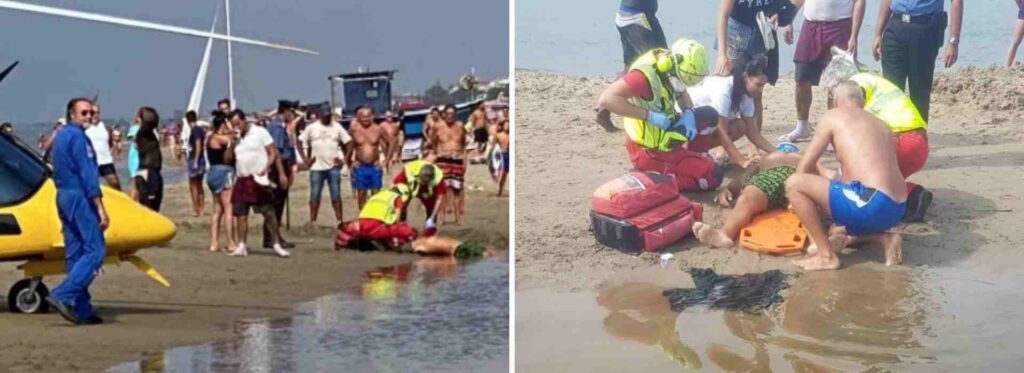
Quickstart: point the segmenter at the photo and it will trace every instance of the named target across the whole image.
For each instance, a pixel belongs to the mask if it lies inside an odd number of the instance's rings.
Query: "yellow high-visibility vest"
[[[410,187],[410,190],[415,191],[419,189],[419,183],[418,176],[423,167],[429,165],[434,167],[434,176],[429,185],[426,185],[426,193],[424,197],[429,198],[433,196],[434,188],[442,182],[443,178],[443,172],[439,167],[423,160],[416,160],[411,162],[410,162],[404,166],[404,173],[406,180]]]
[[[849,78],[865,90],[865,110],[875,115],[880,119],[895,133],[907,132],[919,129],[927,129],[927,124],[908,96],[896,86],[883,77],[868,73],[859,73]]]
[[[658,71],[656,65],[658,55],[669,52],[664,49],[653,49],[640,57],[630,66],[630,70],[636,70],[642,73],[650,85],[652,95],[651,99],[647,100],[637,97],[630,99],[631,103],[640,107],[665,113],[675,113],[676,95],[666,74]],[[666,152],[672,150],[674,141],[679,143],[689,141],[684,134],[673,131],[667,131],[645,122],[643,118],[634,118],[624,117],[623,122],[624,129],[629,139],[642,147]]]
[[[366,202],[359,214],[357,218],[364,219],[371,219],[380,221],[386,224],[393,224],[399,219],[401,208],[409,201],[411,192],[408,186],[404,184],[397,184],[391,188],[379,192],[370,197]],[[397,200],[402,202],[396,205]]]

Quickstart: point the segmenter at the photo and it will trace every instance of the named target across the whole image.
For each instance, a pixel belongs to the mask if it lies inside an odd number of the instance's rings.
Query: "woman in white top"
[[[93,123],[84,131],[92,144],[96,159],[100,176],[104,179],[109,186],[120,191],[120,183],[114,165],[114,159],[111,151],[112,147],[111,136],[109,128],[99,119],[100,112],[99,107],[94,105],[93,108]]]
[[[755,122],[755,106],[753,97],[760,96],[768,79],[765,72],[766,62],[761,58],[753,58],[734,70],[733,76],[713,76],[705,78],[700,85],[687,89],[694,107],[712,107],[718,114],[717,123],[711,124],[705,129],[698,128],[699,133],[715,132],[708,138],[706,147],[710,149],[721,146],[732,162],[744,168],[748,166],[753,159],[744,157],[733,142],[744,137],[761,150],[770,153],[775,151],[774,146],[762,136],[761,130]],[[691,149],[699,148],[702,136],[691,142]]]

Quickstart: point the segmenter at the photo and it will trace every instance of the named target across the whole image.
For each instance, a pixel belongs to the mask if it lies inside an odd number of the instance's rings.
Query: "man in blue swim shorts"
[[[828,111],[821,119],[815,134],[794,174],[787,179],[785,189],[792,209],[798,216],[810,235],[811,243],[806,257],[792,262],[805,270],[828,270],[840,268],[840,262],[832,245],[841,246],[871,242],[880,243],[884,249],[887,266],[901,262],[901,237],[896,233],[886,232],[900,221],[906,209],[907,192],[904,179],[898,165],[891,131],[875,116],[859,108],[836,108]],[[836,157],[841,166],[840,180],[830,180],[816,173],[816,164],[830,143],[834,148]],[[838,228],[831,240],[818,214],[819,209],[829,214],[837,227],[845,228],[845,234]]]
[[[378,193],[382,187],[383,174],[382,159],[382,154],[390,154],[390,144],[393,142],[387,132],[379,125],[374,122],[374,116],[372,108],[366,106],[362,106],[356,109],[356,116],[349,129],[352,140],[353,148],[348,154],[348,164],[352,166],[352,186],[357,198],[358,207],[361,211],[369,196]]]
[[[501,197],[506,185],[508,175],[510,171],[510,137],[509,135],[508,120],[504,120],[498,124],[497,132],[494,137],[496,144],[500,147],[502,154],[502,164],[500,172],[498,183],[499,188],[496,196]]]

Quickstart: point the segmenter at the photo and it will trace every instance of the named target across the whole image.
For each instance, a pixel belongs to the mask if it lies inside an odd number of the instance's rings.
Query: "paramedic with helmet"
[[[698,135],[697,118],[701,111],[695,115],[684,87],[697,85],[708,73],[708,62],[704,46],[693,40],[679,39],[668,50],[655,48],[637,58],[627,73],[604,90],[599,98],[599,106],[623,117],[623,126],[627,135],[626,147],[631,163],[636,169],[674,175],[679,190],[689,191],[712,190],[721,183],[721,175],[713,161],[682,146]],[[682,111],[677,112],[677,102]]]

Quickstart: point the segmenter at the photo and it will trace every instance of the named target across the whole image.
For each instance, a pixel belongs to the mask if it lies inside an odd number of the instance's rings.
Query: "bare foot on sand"
[[[899,265],[902,261],[902,237],[897,233],[887,233],[882,236],[881,241],[884,252],[885,262],[887,266]]]
[[[695,222],[693,228],[694,233],[698,240],[712,248],[728,248],[733,246],[734,242],[722,231],[702,222]]]
[[[834,253],[838,253],[844,249],[848,245],[849,241],[849,236],[841,233],[834,233],[829,236],[829,241]],[[816,244],[815,245],[812,241],[809,245],[807,249],[807,254],[812,255],[816,255],[819,250]]]
[[[840,265],[838,257],[834,255],[829,259],[826,259],[818,255],[812,255],[792,261],[793,264],[805,270],[811,271],[818,270],[831,270],[838,269]]]

